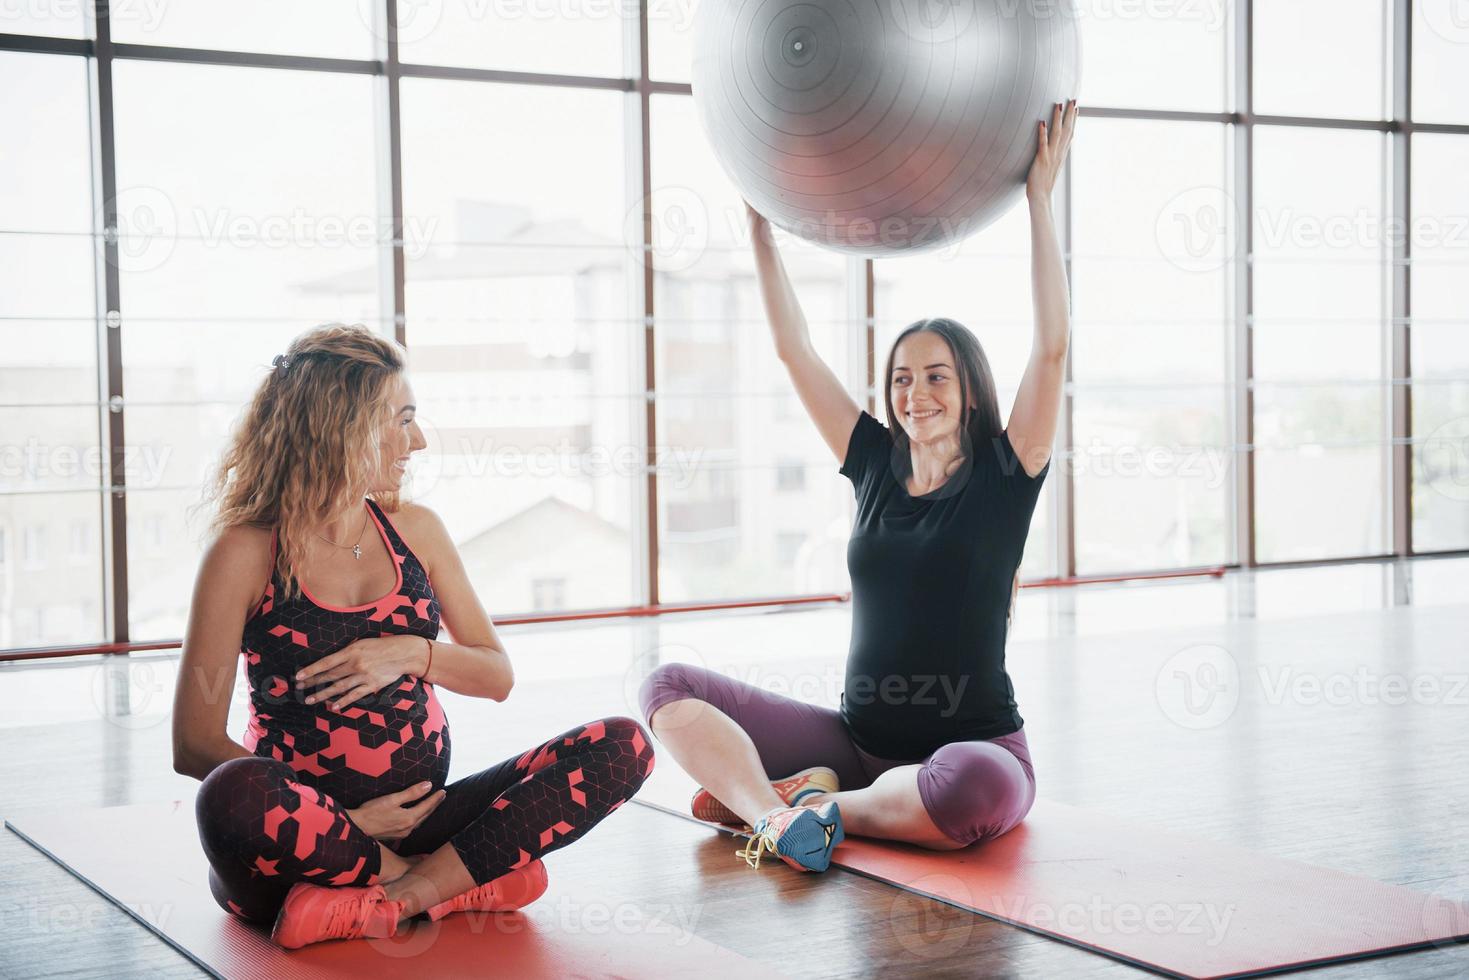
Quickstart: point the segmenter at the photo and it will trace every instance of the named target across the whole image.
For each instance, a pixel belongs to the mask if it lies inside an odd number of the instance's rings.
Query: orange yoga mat
[[[1187,839],[1150,826],[1075,807],[1038,800],[1023,824],[1003,837],[959,851],[936,852],[905,845],[849,837],[834,853],[834,863],[846,870],[1135,965],[1176,977],[1214,980],[1253,976],[1469,940],[1469,906],[1382,882],[1212,842]],[[692,821],[684,785],[656,774],[634,801]],[[1464,966],[1469,972],[1469,949],[1464,949]]]
[[[38,811],[6,820],[6,826],[115,904],[207,972],[217,977],[319,980],[410,974],[428,977],[511,976],[518,978],[625,977],[743,977],[772,975],[774,971],[683,930],[674,918],[618,897],[615,881],[586,896],[558,890],[554,865],[548,857],[551,885],[546,895],[522,911],[507,913],[459,913],[435,923],[415,922],[409,932],[392,939],[325,943],[290,952],[272,944],[267,931],[247,924],[220,910],[208,891],[206,861],[200,848],[191,801],[103,808]],[[575,846],[591,847],[593,834]]]

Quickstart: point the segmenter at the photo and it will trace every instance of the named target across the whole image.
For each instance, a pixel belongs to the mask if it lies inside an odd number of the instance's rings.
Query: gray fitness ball
[[[1036,124],[1050,119],[1050,106],[1076,96],[1081,60],[1074,0],[702,0],[696,19],[693,94],[701,124],[723,168],[755,210],[796,236],[840,251],[869,256],[916,253],[962,239],[1003,214],[1017,201],[1036,148]]]

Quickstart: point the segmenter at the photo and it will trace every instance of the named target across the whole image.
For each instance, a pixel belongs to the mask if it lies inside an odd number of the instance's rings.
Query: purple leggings
[[[868,787],[880,773],[901,765],[921,764],[916,783],[925,809],[939,830],[956,842],[966,845],[1000,836],[1019,824],[1035,801],[1035,780],[1024,730],[989,740],[956,742],[944,745],[923,759],[894,760],[875,757],[855,745],[838,711],[788,698],[699,667],[682,663],[665,663],[654,670],[640,687],[640,702],[645,719],[668,702],[689,699],[705,702],[729,716],[752,740],[768,777],[776,780],[813,766],[827,766],[836,771],[842,791]]]

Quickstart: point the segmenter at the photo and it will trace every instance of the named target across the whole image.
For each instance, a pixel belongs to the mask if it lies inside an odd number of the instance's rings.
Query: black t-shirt
[[[864,411],[854,427],[841,473],[855,484],[857,512],[847,554],[852,590],[853,624],[841,711],[856,744],[869,753],[888,759],[918,759],[949,742],[997,738],[1023,726],[1004,660],[1012,582],[1020,562],[1033,510],[1050,463],[1033,479],[1024,472],[1006,433],[974,448],[960,468],[937,490],[914,498],[896,476],[894,443],[888,429]]]

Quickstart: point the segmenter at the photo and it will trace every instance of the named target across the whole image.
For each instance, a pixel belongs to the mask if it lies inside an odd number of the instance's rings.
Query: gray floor
[[[1025,591],[1008,656],[1043,797],[1149,821],[1189,836],[1220,840],[1469,903],[1469,791],[1462,777],[1469,759],[1469,561],[1454,559],[1278,571],[1167,583]],[[812,701],[835,701],[850,620],[844,607],[773,614],[670,616],[653,621],[505,631],[520,683],[504,705],[443,695],[455,738],[454,776],[464,774],[591,716],[637,713],[632,699],[642,673],[662,659],[699,662]],[[923,902],[885,942],[857,936],[867,915],[894,920],[892,896],[877,884],[829,886],[720,872],[727,857],[695,827],[686,850],[638,859],[626,850],[658,846],[630,830],[641,816],[626,818],[618,847],[632,870],[655,867],[640,888],[647,901],[715,872],[738,921],[704,916],[697,934],[796,975],[1121,976],[1143,973],[998,924],[972,925]],[[100,806],[191,797],[195,783],[170,769],[168,710],[177,663],[165,656],[129,665],[0,668],[0,698],[17,708],[0,726],[4,815],[40,805]],[[2,833],[3,884],[0,888],[0,975],[21,977],[197,975],[188,963],[10,833]],[[1319,969],[1313,977],[1449,977],[1469,975],[1469,945]],[[803,908],[828,928],[822,944],[779,942],[797,906],[771,900],[774,881],[782,898],[799,886]],[[916,953],[912,934],[949,936],[958,927],[965,939],[939,956]],[[233,703],[231,733],[239,736],[245,704],[241,687]],[[595,834],[578,846],[593,861]]]

